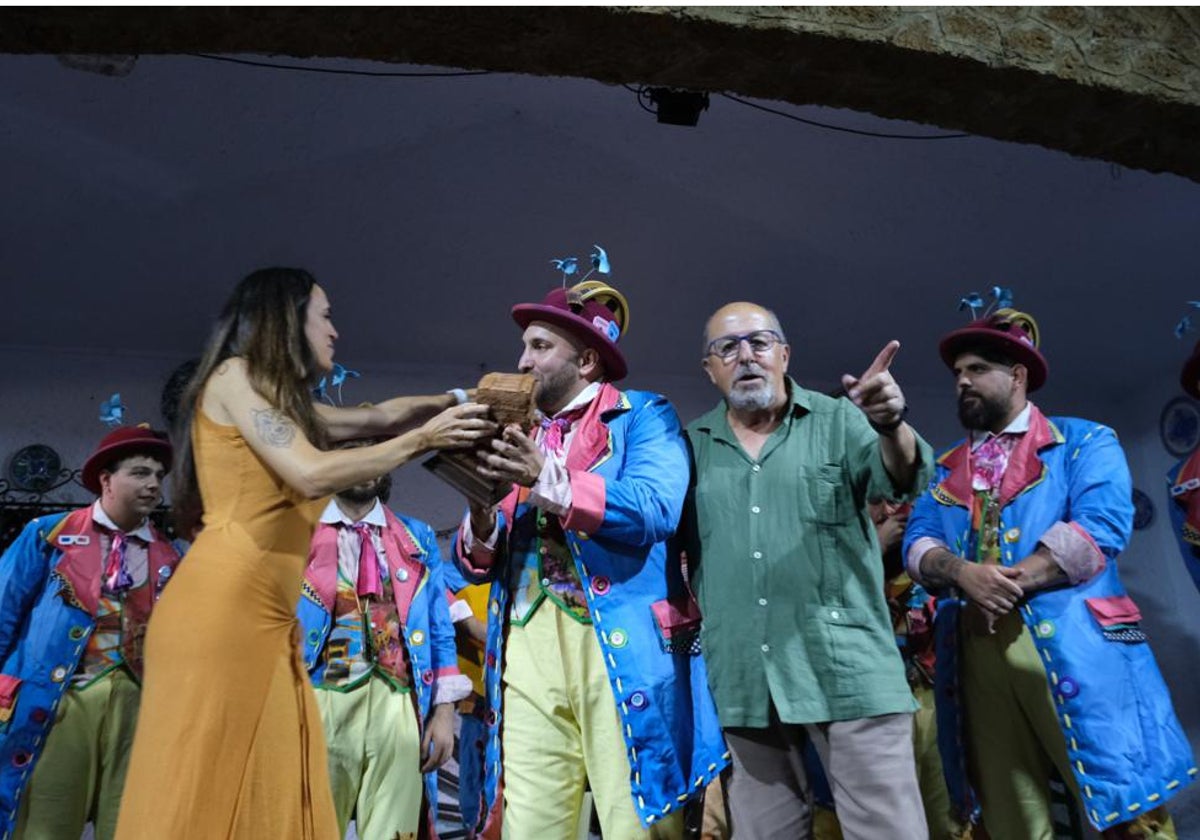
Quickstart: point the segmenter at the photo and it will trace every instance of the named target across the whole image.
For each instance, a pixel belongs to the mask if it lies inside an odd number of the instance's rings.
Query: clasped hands
[[[963,562],[957,568],[956,585],[970,601],[969,606],[981,613],[987,633],[993,632],[995,622],[1014,609],[1026,594],[1020,582],[1024,574],[1020,566],[1008,567],[997,564],[983,563]]]

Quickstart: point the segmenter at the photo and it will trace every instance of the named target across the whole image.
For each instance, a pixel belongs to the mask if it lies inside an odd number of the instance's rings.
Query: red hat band
[[[617,343],[628,328],[628,305],[619,291],[599,281],[587,281],[568,288],[556,288],[551,290],[540,303],[517,304],[512,310],[514,321],[523,329],[538,320],[564,330],[598,352],[608,381],[618,381],[627,375],[627,363]]]
[[[989,347],[1009,357],[1026,368],[1028,372],[1027,391],[1032,392],[1042,387],[1048,377],[1048,363],[1039,348],[1039,337],[1036,322],[1028,314],[1010,309],[1002,309],[985,318],[977,320],[944,336],[939,343],[939,353],[945,364],[952,369],[958,356],[974,347]]]
[[[96,495],[101,493],[99,474],[114,462],[131,455],[144,454],[159,460],[169,472],[172,463],[173,449],[165,433],[151,429],[147,426],[121,426],[108,433],[85,462],[81,471],[81,484]]]

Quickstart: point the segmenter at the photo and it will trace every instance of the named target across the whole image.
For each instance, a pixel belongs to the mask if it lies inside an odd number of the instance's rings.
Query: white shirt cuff
[[[547,454],[541,473],[530,491],[529,502],[534,506],[548,513],[559,516],[564,516],[570,511],[573,500],[569,474],[563,457]]]
[[[452,623],[457,623],[473,616],[473,613],[469,604],[463,600],[452,600],[449,605],[449,612]]]
[[[442,677],[436,680],[433,693],[432,705],[448,703],[454,703],[467,697],[472,693],[472,684],[469,678],[463,674],[454,674]]]
[[[497,517],[491,533],[486,540],[478,541],[472,531],[470,511],[464,517],[461,529],[463,550],[468,555],[477,550],[483,550],[489,552],[494,552],[499,536],[499,518]]]

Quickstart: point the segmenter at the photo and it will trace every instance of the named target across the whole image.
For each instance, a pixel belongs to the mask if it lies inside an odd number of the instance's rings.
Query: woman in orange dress
[[[312,532],[328,494],[387,472],[428,450],[467,446],[494,430],[483,407],[447,396],[398,398],[370,408],[337,409],[312,402],[312,383],[331,369],[335,338],[327,296],[308,273],[297,269],[264,269],[244,278],[227,304],[181,407],[179,428],[189,433],[177,450],[176,510],[184,525],[202,515],[202,529],[157,606],[146,636],[142,705],[116,835],[119,840],[334,839],[339,837],[329,786],[324,741],[313,692],[301,660],[295,611]],[[383,433],[397,435],[372,447],[325,450],[331,441]]]

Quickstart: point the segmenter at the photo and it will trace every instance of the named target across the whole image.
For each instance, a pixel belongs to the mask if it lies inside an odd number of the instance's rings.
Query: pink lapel
[[[63,553],[54,568],[69,589],[68,598],[93,616],[97,613],[101,574],[103,566],[99,534],[91,515],[91,505],[69,513],[49,537],[52,545]],[[83,545],[77,541],[81,538],[87,539]]]
[[[935,495],[942,500],[948,500],[957,505],[969,508],[972,496],[970,462],[970,448],[968,440],[964,442],[941,457],[938,463],[950,470],[948,474],[935,490]]]
[[[304,575],[306,585],[304,593],[314,595],[328,612],[333,612],[336,596],[338,559],[337,528],[327,523],[318,523],[311,544],[308,563]]]
[[[1001,486],[1001,505],[1007,504],[1025,489],[1040,479],[1044,467],[1037,453],[1042,449],[1059,441],[1053,429],[1037,407],[1032,406],[1029,431],[1022,435],[1010,456]],[[943,501],[969,508],[973,493],[971,481],[970,448],[969,439],[939,458],[939,463],[951,471],[935,490],[935,495]]]
[[[579,427],[572,440],[566,459],[567,469],[585,470],[590,469],[609,448],[609,431],[607,425],[601,419],[604,413],[612,409],[621,399],[621,392],[609,383],[604,383],[582,418],[578,421]]]
[[[1037,454],[1041,449],[1059,442],[1049,423],[1036,406],[1032,406],[1029,430],[1021,437],[1009,458],[1008,464],[1001,485],[1000,503],[1006,505],[1024,490],[1042,477],[1043,465]]]
[[[415,558],[423,553],[413,540],[406,527],[386,506],[384,512],[387,525],[383,537],[395,603],[401,623],[406,625],[412,602],[423,581],[426,570],[425,566]]]

